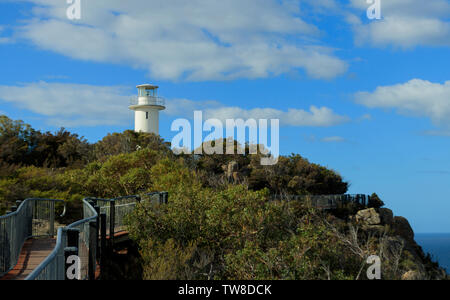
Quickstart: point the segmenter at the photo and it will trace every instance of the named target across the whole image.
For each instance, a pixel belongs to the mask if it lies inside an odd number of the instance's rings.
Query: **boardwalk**
[[[27,199],[23,201],[18,201],[15,209],[4,216],[0,216],[0,280],[57,280],[72,279],[66,271],[65,254],[78,256],[79,260],[78,278],[83,280],[88,279],[94,280],[99,278],[102,264],[110,251],[114,251],[114,247],[129,241],[128,233],[126,229],[125,222],[127,215],[133,211],[137,204],[144,200],[156,204],[168,204],[168,192],[156,192],[143,195],[128,196],[111,199],[83,198],[83,219],[61,228],[56,221],[56,211],[58,207],[64,210],[59,218],[65,217],[66,206],[64,200],[42,199]]]
[[[27,240],[23,247],[19,257],[19,260],[15,268],[3,277],[0,280],[24,280],[53,250],[56,244],[56,240],[52,238],[47,238],[43,239],[31,239]]]
[[[156,192],[143,195],[136,195],[109,199],[87,198],[83,199],[83,219],[64,227],[58,228],[57,239],[49,238],[55,235],[55,228],[59,226],[55,221],[57,205],[64,205],[64,210],[60,217],[65,216],[65,204],[64,200],[40,199],[27,199],[17,205],[17,210],[4,216],[0,216],[0,274],[5,274],[0,280],[65,280],[67,275],[66,265],[64,260],[65,254],[76,255],[80,258],[80,279],[88,279],[95,280],[99,277],[107,252],[113,251],[114,246],[130,240],[126,228],[126,218],[135,208],[137,204],[146,201],[158,205],[164,205],[168,203],[168,192]],[[305,196],[292,196],[274,197],[270,200],[299,201],[316,208],[324,210],[335,209],[351,204],[365,207],[371,200],[370,196],[364,195],[309,195]],[[44,236],[48,238],[38,238]]]
[[[0,276],[0,280],[59,280],[72,279],[67,272],[65,260],[65,255],[78,256],[80,265],[78,278],[92,280],[98,279],[108,253],[112,253],[115,247],[129,241],[129,237],[126,228],[126,218],[135,208],[137,204],[144,201],[157,205],[164,205],[168,203],[168,192],[156,192],[143,195],[136,195],[109,199],[87,198],[83,199],[83,219],[62,228],[55,220],[57,216],[56,211],[58,207],[63,208],[60,218],[64,217],[66,208],[64,200],[42,199],[27,199],[17,205],[16,209],[4,216],[0,216]],[[309,195],[305,196],[293,196],[273,197],[272,201],[299,201],[316,208],[325,210],[343,207],[349,204],[354,205],[366,206],[371,200],[370,196],[362,195]],[[57,226],[57,239],[53,238]]]

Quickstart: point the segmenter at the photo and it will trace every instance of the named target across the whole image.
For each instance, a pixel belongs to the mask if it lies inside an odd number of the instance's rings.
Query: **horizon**
[[[133,1],[133,5],[115,1],[82,2],[80,20],[69,20],[66,15],[67,1],[47,0],[0,2],[0,53],[2,69],[0,76],[0,112],[15,120],[22,120],[40,131],[55,131],[62,127],[94,143],[108,134],[134,128],[134,116],[128,108],[129,98],[137,95],[136,85],[148,82],[159,86],[159,94],[167,100],[167,109],[160,114],[160,136],[169,142],[177,133],[170,130],[170,124],[177,118],[192,119],[195,109],[216,118],[280,118],[280,155],[297,153],[309,160],[337,171],[350,185],[349,194],[377,194],[395,214],[408,218],[416,234],[450,234],[450,195],[450,157],[447,152],[450,147],[450,23],[450,4],[447,0],[417,1],[382,1],[382,20],[368,19],[366,0],[330,1],[268,1],[263,5],[256,1],[196,1],[193,5],[181,4],[180,10],[163,1]]]

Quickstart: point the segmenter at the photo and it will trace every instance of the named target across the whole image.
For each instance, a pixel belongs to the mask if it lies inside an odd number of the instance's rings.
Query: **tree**
[[[22,121],[14,121],[6,116],[0,116],[0,161],[10,165],[29,164],[29,155],[37,145],[38,132],[32,129],[30,125],[26,124]]]
[[[170,202],[166,205],[156,205],[145,201],[135,209],[128,219],[131,237],[140,245],[145,279],[221,279],[225,280],[242,279],[312,279],[325,278],[340,279],[351,278],[358,272],[359,264],[354,263],[353,253],[342,251],[342,247],[320,218],[298,202],[268,201],[268,190],[252,191],[241,185],[231,185],[222,190],[205,188],[195,176],[195,172],[169,160],[164,160],[152,167],[152,174],[159,174],[152,185],[154,189],[170,191]],[[344,260],[349,267],[341,266]],[[328,267],[327,272],[323,270],[324,265]]]
[[[92,160],[91,149],[91,145],[83,138],[79,138],[78,134],[73,134],[67,131],[63,128],[62,128],[54,134],[50,132],[42,133],[37,133],[37,144],[30,154],[33,165],[54,168],[78,166],[80,167]]]
[[[109,134],[94,145],[94,156],[96,160],[104,161],[107,157],[115,155],[131,153],[138,150],[147,148],[157,151],[161,151],[167,154],[170,152],[170,144],[165,142],[161,137],[154,134],[144,133],[139,133],[129,130],[122,133],[117,133]]]
[[[348,185],[338,173],[316,164],[313,164],[299,155],[292,154],[291,156],[280,156],[277,164],[270,166],[261,166],[262,153],[249,155],[249,145],[243,146],[245,155],[237,154],[238,143],[234,140],[234,155],[228,155],[215,154],[209,155],[199,155],[195,165],[196,169],[207,173],[204,184],[212,187],[210,178],[219,175],[226,178],[230,178],[229,169],[230,162],[239,169],[233,171],[243,178],[239,183],[245,182],[248,183],[249,188],[256,191],[264,188],[268,188],[272,194],[290,194],[294,195],[315,194],[341,194],[346,193],[348,189]],[[225,144],[223,140],[212,141],[213,147],[218,143],[222,144],[225,153]],[[226,182],[230,180],[222,180]]]
[[[84,165],[91,160],[91,146],[84,138],[80,138],[77,134],[73,134],[62,128],[54,134],[50,132],[43,133],[35,130],[29,125],[21,121],[14,121],[5,116],[0,116],[0,162],[9,165],[17,165],[58,168],[74,166],[75,165],[80,166]]]

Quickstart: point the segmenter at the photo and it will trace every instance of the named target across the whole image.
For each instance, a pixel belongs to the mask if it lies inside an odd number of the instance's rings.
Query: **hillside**
[[[414,241],[414,234],[407,220],[393,215],[374,194],[369,208],[351,204],[329,212],[312,208],[300,201],[282,201],[286,195],[329,195],[347,193],[348,185],[337,172],[313,163],[296,154],[280,158],[278,165],[262,167],[259,163],[260,155],[251,156],[247,155],[175,156],[170,149],[170,145],[157,136],[130,132],[110,134],[94,145],[63,129],[55,133],[42,133],[21,122],[0,116],[0,209],[3,214],[15,201],[33,197],[64,199],[69,203],[69,214],[73,220],[79,219],[81,199],[85,196],[108,198],[154,191],[169,191],[169,205],[157,206],[145,204],[138,208],[129,219],[130,232],[139,251],[132,261],[139,266],[139,278],[152,279],[366,279],[367,257],[377,255],[382,259],[382,279],[445,279],[445,274]],[[131,266],[117,266],[116,276],[122,278],[136,278],[136,273]],[[273,201],[275,195],[282,200]]]

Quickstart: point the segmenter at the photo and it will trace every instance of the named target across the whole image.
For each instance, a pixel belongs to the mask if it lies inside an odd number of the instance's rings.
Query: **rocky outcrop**
[[[381,224],[388,225],[392,225],[392,224],[394,220],[394,215],[392,211],[392,210],[385,208],[379,208],[378,211],[380,217],[381,223]]]
[[[376,226],[389,225],[395,234],[410,242],[414,242],[414,233],[407,219],[403,217],[398,216],[394,217],[393,212],[389,209],[383,208],[377,209],[371,208],[363,210],[357,212],[355,219],[358,223],[373,228]]]
[[[381,224],[381,220],[380,216],[374,208],[369,208],[371,209],[367,209],[359,211],[358,212],[355,217],[355,219],[358,223],[366,225],[379,225]]]
[[[443,280],[448,279],[446,272],[427,257],[420,246],[414,240],[414,232],[409,222],[406,218],[398,216],[394,216],[392,210],[385,208],[371,208],[358,211],[355,216],[350,217],[351,220],[355,221],[366,234],[380,237],[380,250],[384,259],[397,265],[401,256],[404,263],[403,266],[396,266],[401,273],[401,280]]]
[[[401,237],[410,242],[414,242],[414,232],[410,225],[409,221],[405,218],[403,217],[395,216],[393,220],[392,228],[395,234]]]
[[[376,209],[374,208],[370,208],[368,209],[362,210],[357,213],[355,217],[355,220],[359,223],[367,225],[392,225],[394,222],[394,216],[392,210],[385,208]]]
[[[383,242],[381,246],[383,247],[383,254],[387,256],[389,260],[395,260],[395,257],[401,254],[405,247],[405,243],[403,239],[396,237],[388,237],[384,239],[383,238]]]
[[[237,162],[236,161],[232,161],[228,163],[227,167],[226,176],[229,182],[231,182],[236,181],[239,174],[238,171],[239,171],[239,167]]]

